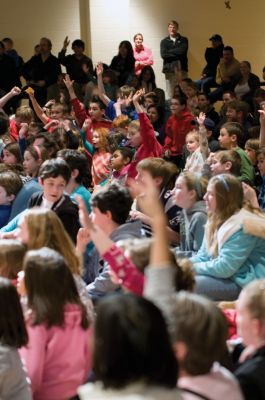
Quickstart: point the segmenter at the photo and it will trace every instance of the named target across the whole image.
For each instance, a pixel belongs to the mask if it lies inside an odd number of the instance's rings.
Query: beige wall
[[[47,0],[43,1],[37,0],[1,0],[0,25],[0,38],[7,37],[11,37],[14,41],[16,50],[21,54],[25,61],[32,56],[34,46],[38,43],[40,38],[45,36],[51,39],[53,44],[53,52],[56,56],[61,47],[64,39],[67,34],[71,40],[80,37],[80,25],[79,4],[79,0]]]
[[[108,63],[117,52],[119,42],[126,39],[132,40],[134,34],[139,31],[143,33],[146,45],[153,49],[155,61],[154,66],[159,86],[163,87],[164,81],[161,71],[162,64],[159,52],[159,44],[161,39],[167,35],[167,23],[171,18],[179,21],[181,33],[189,38],[190,44],[189,54],[190,74],[191,78],[197,78],[204,64],[204,50],[209,44],[208,40],[211,34],[218,33],[222,35],[225,43],[234,46],[236,57],[240,60],[245,59],[251,62],[255,73],[261,76],[261,71],[265,62],[265,32],[264,28],[265,2],[261,0],[244,1],[240,0],[231,0],[232,10],[225,9],[224,0],[73,0],[1,0],[0,27],[0,37],[9,36],[14,39],[16,48],[26,61],[32,54],[34,46],[42,36],[48,36],[53,41],[53,53],[57,54],[66,35],[72,40],[81,36],[87,45],[87,54],[91,53],[94,62],[101,60]]]
[[[154,66],[159,86],[163,86],[164,80],[160,72],[162,64],[159,52],[159,44],[161,39],[167,35],[167,24],[169,20],[176,19],[180,25],[180,32],[189,38],[190,45],[189,54],[190,76],[195,79],[199,76],[204,63],[204,48],[210,45],[209,38],[214,32],[222,35],[225,43],[234,47],[236,57],[240,60],[246,59],[250,61],[253,67],[253,72],[261,76],[261,71],[265,63],[265,33],[264,26],[265,2],[261,0],[244,1],[240,0],[231,0],[232,10],[226,9],[223,0],[111,0],[90,0],[90,8],[92,44],[92,55],[94,61],[101,60],[109,63],[113,55],[117,53],[117,48],[120,41],[126,39],[132,40],[135,32],[143,32],[145,44],[153,49],[155,61]]]

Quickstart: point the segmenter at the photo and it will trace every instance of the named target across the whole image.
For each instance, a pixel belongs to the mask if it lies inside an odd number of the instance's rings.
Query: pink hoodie
[[[27,346],[20,349],[20,355],[26,366],[28,374],[31,380],[31,386],[34,400],[63,400],[71,397],[76,394],[78,386],[85,382],[91,367],[91,350],[89,345],[89,341],[91,337],[92,329],[84,330],[80,327],[81,317],[81,313],[80,308],[76,305],[69,304],[65,308],[65,327],[54,326],[47,329],[44,324],[33,326],[29,323],[27,326],[29,337],[29,342]]]

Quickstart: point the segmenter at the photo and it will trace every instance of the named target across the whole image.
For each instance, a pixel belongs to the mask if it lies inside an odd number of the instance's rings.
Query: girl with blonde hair
[[[206,295],[214,300],[235,300],[238,296],[242,288],[250,282],[256,279],[265,278],[265,238],[264,234],[265,224],[265,218],[259,213],[250,211],[243,207],[243,190],[242,185],[235,176],[226,174],[214,176],[209,182],[206,194],[204,197],[208,214],[208,220],[205,229],[205,235],[203,243],[197,255],[191,259],[197,274],[196,281],[196,291],[197,293]]]

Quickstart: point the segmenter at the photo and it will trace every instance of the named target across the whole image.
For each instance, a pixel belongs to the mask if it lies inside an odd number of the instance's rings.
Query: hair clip
[[[229,186],[226,180],[225,179],[224,175],[222,174],[215,176],[219,179],[218,180],[222,182],[224,186],[226,191],[229,192],[230,188],[229,190]]]

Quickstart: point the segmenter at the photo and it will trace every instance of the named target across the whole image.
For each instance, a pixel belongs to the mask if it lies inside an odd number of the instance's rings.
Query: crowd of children
[[[265,398],[264,374],[265,362],[265,90],[258,88],[239,98],[239,90],[247,82],[249,63],[244,61],[234,91],[222,89],[223,103],[219,114],[215,109],[209,89],[199,93],[198,83],[176,72],[177,84],[172,98],[165,100],[165,94],[156,84],[151,50],[144,46],[142,33],[134,36],[135,47],[123,40],[109,67],[99,61],[93,71],[91,60],[83,55],[84,44],[80,39],[73,42],[74,55],[65,57],[69,40],[65,39],[60,60],[69,70],[48,88],[45,106],[39,104],[36,85],[28,83],[23,89],[15,86],[0,99],[0,398],[12,400],[142,399],[229,400],[261,400]],[[6,52],[11,56],[12,44],[8,39]],[[233,340],[229,332],[233,324]],[[227,309],[220,302],[229,302]]]

